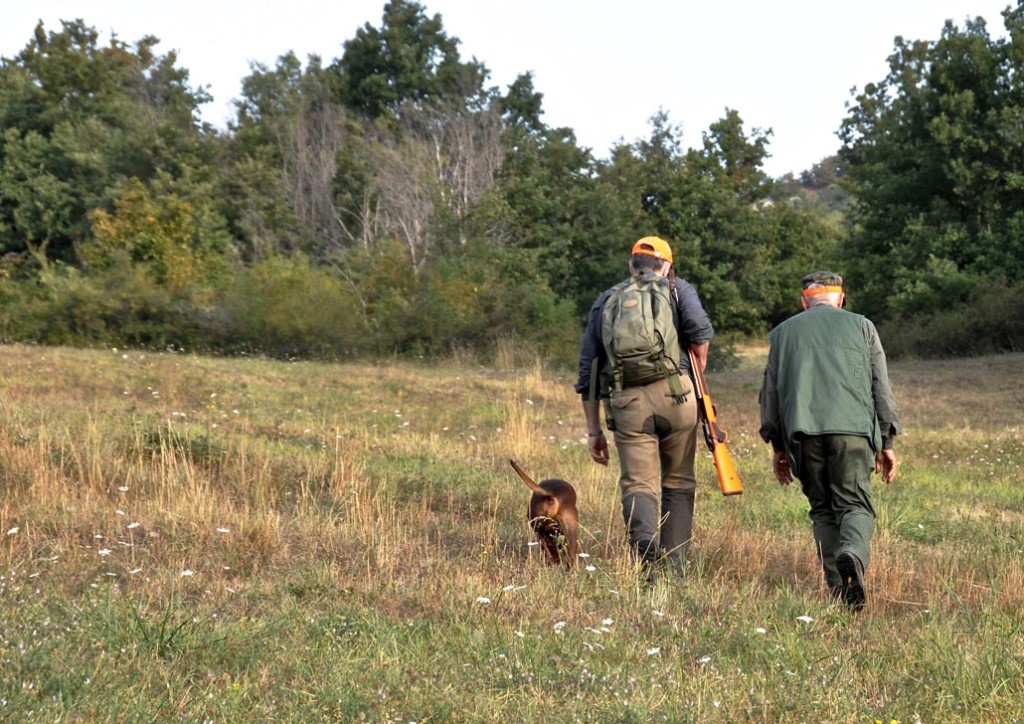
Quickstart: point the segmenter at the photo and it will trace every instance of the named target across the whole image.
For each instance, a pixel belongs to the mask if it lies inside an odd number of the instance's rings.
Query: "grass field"
[[[625,551],[614,470],[590,463],[573,376],[503,354],[495,366],[458,358],[441,365],[291,363],[117,350],[93,351],[13,346],[0,348],[0,719],[51,721],[531,721],[1024,722],[1024,448],[1024,355],[890,365],[906,432],[896,445],[902,464],[895,484],[876,487],[877,520],[867,610],[855,616],[826,601],[800,488],[781,488],[770,475],[770,451],[756,436],[762,350],[749,350],[738,369],[708,375],[747,492],[731,499],[719,495],[708,455],[701,449],[695,537],[687,577],[640,587]],[[525,521],[528,491],[506,463],[513,456],[538,479],[555,475],[573,480],[580,494],[586,559],[571,573],[545,566]]]

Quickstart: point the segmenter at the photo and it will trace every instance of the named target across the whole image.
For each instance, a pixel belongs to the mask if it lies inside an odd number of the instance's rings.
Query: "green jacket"
[[[868,437],[875,452],[892,445],[892,438],[901,431],[888,376],[885,355],[873,323],[865,317],[820,302],[779,325],[768,335],[771,345],[760,397],[761,437],[777,451],[791,449],[796,435],[849,434]]]

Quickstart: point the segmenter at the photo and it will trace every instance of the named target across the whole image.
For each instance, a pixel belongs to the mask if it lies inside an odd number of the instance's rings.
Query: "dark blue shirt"
[[[591,308],[581,345],[578,378],[574,388],[585,400],[589,399],[591,380],[591,371],[596,363],[598,371],[603,369],[607,361],[602,338],[602,320],[603,310],[612,289],[608,289],[600,295]],[[696,291],[686,280],[676,278],[676,287],[680,322],[678,332],[684,352],[690,346],[697,346],[710,341],[714,334],[713,327]],[[680,363],[684,373],[689,372],[689,356],[684,354]]]

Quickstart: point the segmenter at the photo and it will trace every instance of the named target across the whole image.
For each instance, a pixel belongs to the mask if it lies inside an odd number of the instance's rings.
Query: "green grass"
[[[906,431],[897,448],[903,465],[893,486],[876,485],[877,522],[866,611],[856,616],[826,601],[800,488],[773,483],[769,450],[757,437],[757,396],[764,350],[747,350],[739,367],[708,378],[747,490],[737,499],[719,495],[709,457],[700,451],[696,534],[686,579],[639,586],[624,547],[615,471],[591,464],[571,375],[537,366],[485,368],[463,358],[441,365],[339,365],[13,346],[0,348],[0,651],[0,719],[55,721],[782,721],[1024,721],[1024,496],[1021,492],[1024,355],[891,365]],[[512,456],[536,477],[570,478],[580,492],[585,560],[571,573],[545,566],[526,523],[527,490],[507,465]]]

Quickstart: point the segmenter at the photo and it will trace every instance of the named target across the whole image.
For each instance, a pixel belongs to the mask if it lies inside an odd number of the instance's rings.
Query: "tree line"
[[[284,52],[273,66],[253,64],[226,130],[201,122],[198,109],[211,99],[152,35],[130,44],[114,36],[105,44],[84,20],[61,21],[61,29],[37,28],[20,54],[0,60],[0,258],[3,340],[57,344],[114,344],[321,357],[438,354],[459,347],[483,349],[506,337],[564,361],[572,360],[586,310],[597,293],[623,277],[630,242],[652,233],[672,240],[679,273],[697,286],[719,331],[738,338],[762,334],[795,311],[795,283],[805,271],[826,267],[846,272],[853,307],[899,329],[903,353],[968,353],[978,348],[964,322],[983,323],[995,349],[1019,348],[1024,333],[1005,311],[1020,298],[1024,107],[1020,77],[1024,26],[1020,7],[1004,12],[1007,38],[992,39],[982,20],[944,27],[939,41],[896,41],[888,77],[854,95],[836,155],[795,177],[770,179],[763,170],[772,131],[746,128],[738,111],[728,108],[703,134],[699,148],[682,148],[680,126],[662,110],[652,115],[648,137],[615,144],[603,158],[578,144],[572,129],[547,126],[542,97],[526,72],[505,88],[492,87],[485,64],[459,56],[459,40],[446,34],[441,17],[408,0],[385,3],[380,24],[360,27],[331,61]]]

